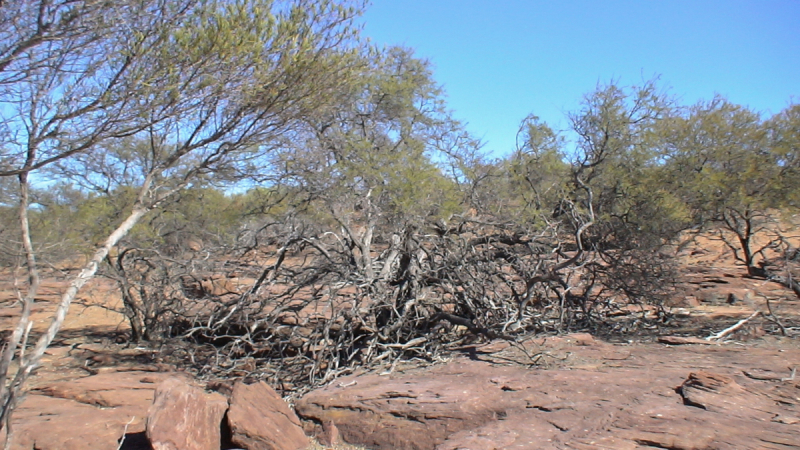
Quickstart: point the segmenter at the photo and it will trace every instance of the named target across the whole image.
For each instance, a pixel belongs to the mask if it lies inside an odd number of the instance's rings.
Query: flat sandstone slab
[[[530,350],[551,355],[552,368],[501,364],[500,354],[514,349],[495,343],[485,353],[479,349],[446,365],[385,376],[370,374],[344,378],[323,389],[309,393],[297,403],[298,415],[315,423],[334,423],[346,442],[378,449],[450,450],[463,449],[647,448],[714,449],[800,448],[800,429],[790,420],[800,416],[800,381],[758,380],[744,375],[743,371],[756,370],[789,373],[788,365],[800,363],[800,351],[796,348],[724,346],[668,346],[657,344],[614,345],[592,340],[555,337]]]

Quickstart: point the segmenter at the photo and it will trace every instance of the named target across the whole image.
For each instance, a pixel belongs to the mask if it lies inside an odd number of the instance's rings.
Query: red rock
[[[644,431],[638,430],[621,433],[620,436],[626,438],[640,445],[655,448],[679,450],[704,450],[712,448],[719,448],[712,445],[715,437],[714,431],[705,427],[700,427],[696,426],[686,427],[679,429],[652,431]]]
[[[249,385],[239,381],[234,385],[227,417],[231,431],[233,443],[249,450],[295,450],[307,448],[311,444],[303,431],[300,421],[296,415],[283,400],[271,387],[263,381]]]
[[[337,446],[341,444],[341,439],[340,434],[338,429],[333,421],[329,421],[323,424],[323,433],[320,440],[324,444],[332,447]]]
[[[618,346],[586,339],[546,339],[545,347],[531,348],[528,353],[547,352],[557,367],[503,366],[495,361],[508,361],[514,348],[501,349],[502,355],[475,351],[471,358],[458,358],[448,364],[385,376],[374,374],[346,377],[325,388],[313,391],[297,402],[298,415],[314,424],[335,423],[343,441],[376,449],[419,450],[492,449],[533,448],[537,449],[594,448],[634,449],[652,447],[680,449],[800,448],[800,429],[791,423],[800,415],[800,405],[794,385],[697,372],[676,392],[675,385],[686,378],[686,366],[724,367],[736,374],[749,367],[775,371],[785,366],[785,361],[800,358],[800,351],[793,349],[758,354],[758,350],[721,346],[668,347],[662,345]],[[314,429],[319,436],[325,427]]]
[[[680,387],[679,390],[684,399],[684,403],[691,406],[695,406],[706,410],[721,406],[721,403],[734,403],[738,398],[751,396],[730,377],[724,375],[701,371],[695,373],[691,373]]]
[[[18,450],[35,448],[45,450],[117,449],[119,440],[126,434],[136,434],[144,431],[144,419],[152,402],[156,385],[171,374],[132,372],[120,373],[108,373],[60,382],[47,383],[29,393],[13,415],[13,449]]]
[[[432,449],[453,433],[461,430],[476,428],[495,418],[508,407],[503,399],[496,397],[503,392],[500,385],[490,382],[487,376],[482,379],[472,373],[465,373],[460,378],[440,372],[420,376],[398,377],[385,377],[374,374],[360,377],[355,385],[348,385],[354,378],[348,377],[328,388],[308,394],[297,403],[296,408],[299,415],[318,423],[334,421],[344,441],[363,445],[371,448],[392,449]],[[453,364],[451,369],[457,371],[465,370],[461,364]]]
[[[13,438],[12,449],[19,450],[74,450],[97,449],[116,449],[119,441],[125,434],[125,423],[135,417],[132,411],[119,408],[111,409],[103,409],[69,400],[40,395],[29,395],[25,400],[25,409],[20,408],[14,415]],[[142,421],[140,415],[138,421],[140,427]]]
[[[157,386],[153,404],[148,412],[146,427],[147,436],[154,450],[219,450],[221,446],[221,424],[228,405],[227,398],[217,393],[207,393],[198,387],[188,384],[185,379],[169,378]]]
[[[632,449],[659,447],[679,449],[723,449],[800,448],[800,419],[799,380],[792,380],[787,364],[800,360],[800,350],[793,340],[766,340],[758,345],[667,346],[660,344],[616,345],[598,340],[592,344],[572,336],[530,339],[525,343],[527,355],[507,343],[495,343],[463,349],[464,356],[445,364],[418,369],[398,368],[392,376],[367,375],[343,379],[302,399],[297,406],[308,414],[306,424],[317,433],[338,429],[343,441],[366,444],[375,449],[565,449]],[[127,433],[124,449],[150,449],[149,444],[137,446],[136,438],[143,438],[144,416],[152,401],[156,384],[174,374],[131,372],[84,377],[67,381],[38,381],[13,416],[15,436],[13,450],[115,449],[122,434]],[[218,383],[217,390],[233,396],[233,383]],[[699,367],[716,369],[716,374],[692,370]]]
[[[141,406],[146,411],[152,403],[156,385],[175,374],[155,374],[143,372],[116,372],[110,371],[74,380],[51,383],[39,388],[35,392],[52,397],[74,400],[80,403],[109,408],[124,406]]]
[[[715,344],[713,342],[708,341],[701,338],[693,337],[669,336],[662,336],[658,338],[658,342],[663,344],[672,345],[688,345],[692,344],[707,345]]]

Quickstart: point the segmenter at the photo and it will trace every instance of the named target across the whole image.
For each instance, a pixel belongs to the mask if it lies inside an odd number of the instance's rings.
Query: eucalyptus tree
[[[442,93],[432,78],[430,65],[402,47],[373,50],[369,64],[353,79],[332,107],[318,109],[273,152],[260,191],[274,193],[282,199],[274,209],[266,208],[252,239],[269,251],[269,264],[264,267],[255,285],[234,302],[227,303],[196,323],[191,332],[194,336],[239,335],[229,346],[254,347],[250,343],[269,341],[269,357],[281,359],[280,367],[271,377],[300,380],[311,385],[329,380],[350,366],[401,355],[428,331],[429,307],[438,308],[437,295],[426,299],[427,241],[439,222],[463,211],[458,183],[444,174],[441,164],[446,158],[439,153],[444,146],[454,155],[472,142],[445,108]],[[298,311],[330,311],[329,319],[302,314]],[[285,323],[287,315],[294,318],[291,326]],[[290,253],[300,257],[289,262]]]
[[[145,215],[200,177],[215,173],[234,175],[252,168],[252,161],[271,149],[271,143],[313,111],[329,102],[361,60],[361,46],[353,20],[363,5],[359,2],[315,0],[258,1],[138,0],[130,2],[27,0],[0,3],[3,25],[0,35],[0,109],[4,124],[0,146],[0,176],[19,177],[19,221],[29,280],[21,318],[4,351],[0,372],[1,426],[7,426],[23,385],[62,324],[71,301],[117,242]],[[123,181],[135,189],[134,200],[64,293],[50,326],[21,361],[16,375],[8,383],[9,368],[29,324],[30,308],[38,286],[38,269],[28,221],[29,187],[32,176],[70,180],[83,187],[113,192]],[[128,137],[143,145],[125,152],[118,143]]]
[[[789,105],[782,111],[766,121],[770,152],[778,170],[776,178],[772,181],[776,184],[772,192],[781,194],[781,203],[793,209],[800,208],[800,104],[794,103]]]
[[[282,182],[301,188],[313,202],[321,220],[328,219],[344,232],[342,240],[352,244],[353,258],[366,283],[372,283],[379,275],[373,271],[373,242],[376,232],[382,232],[384,241],[390,233],[399,233],[406,226],[422,226],[425,222],[457,212],[459,199],[455,184],[445,176],[435,162],[436,152],[435,144],[446,134],[453,133],[453,123],[444,107],[442,94],[433,80],[428,62],[413,57],[408,49],[390,48],[381,52],[360,79],[352,85],[343,103],[350,107],[323,110],[309,120],[307,131],[283,150],[275,153],[274,165],[284,169]]]
[[[660,183],[663,176],[663,152],[660,139],[660,124],[674,116],[677,111],[674,101],[653,79],[639,86],[624,88],[611,83],[586,96],[582,108],[569,116],[573,130],[577,136],[576,150],[571,159],[573,191],[566,201],[565,217],[572,217],[573,229],[586,229],[585,233],[577,243],[579,250],[587,251],[584,280],[583,297],[588,299],[589,293],[605,291],[623,295],[630,301],[660,303],[670,292],[674,268],[670,258],[659,251],[690,225],[685,208],[678,197]]]
[[[31,172],[74,154],[88,150],[104,139],[141,129],[140,112],[130,108],[128,91],[136,87],[139,77],[132,75],[153,53],[136,54],[134,47],[138,44],[144,49],[158,47],[168,28],[183,16],[187,3],[174,3],[174,8],[161,2],[151,2],[141,9],[132,7],[133,1],[113,9],[108,2],[90,1],[82,2],[41,0],[37,1],[3,2],[0,37],[0,99],[3,128],[0,133],[0,176],[18,178],[18,221],[21,235],[17,240],[27,268],[28,282],[20,320],[4,350],[0,367],[0,427],[8,425],[20,386],[27,376],[24,369],[35,367],[34,359],[29,358],[10,385],[6,383],[9,368],[29,324],[30,310],[39,285],[38,263],[31,237],[28,213],[30,191],[29,180]],[[147,30],[131,41],[134,29]]]
[[[552,215],[554,206],[559,204],[569,184],[570,178],[564,136],[551,128],[533,114],[523,120],[517,138],[517,149],[506,161],[504,171],[507,175],[505,194],[512,204],[506,205],[506,209],[512,216],[525,217],[533,221]]]
[[[734,104],[720,96],[710,101],[699,103],[689,108],[686,113],[667,124],[666,141],[667,154],[666,163],[668,183],[673,191],[682,197],[695,223],[703,229],[716,230],[717,235],[733,253],[735,260],[745,266],[748,275],[762,277],[767,275],[761,266],[765,250],[782,246],[784,241],[778,229],[774,212],[781,209],[794,209],[798,188],[796,149],[797,132],[796,107],[791,107],[767,122],[751,109]]]
[[[658,250],[688,224],[680,203],[673,194],[658,184],[662,161],[656,125],[674,113],[673,101],[652,80],[640,86],[624,87],[612,82],[585,95],[578,109],[568,114],[570,134],[556,132],[533,114],[521,123],[516,151],[486,178],[484,190],[496,189],[500,208],[489,205],[481,210],[487,223],[493,223],[495,247],[503,243],[505,266],[494,271],[508,286],[516,303],[517,326],[523,326],[532,319],[536,327],[548,327],[547,310],[557,312],[556,328],[563,329],[572,326],[595,326],[593,306],[625,302],[658,302],[669,290],[671,269],[667,259],[660,256]],[[495,248],[493,261],[501,260]]]

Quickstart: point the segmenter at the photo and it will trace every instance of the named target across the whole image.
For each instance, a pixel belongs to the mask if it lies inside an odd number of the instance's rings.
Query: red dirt
[[[393,383],[408,384],[411,391],[425,390],[424,383],[443,382],[456,374],[470,374],[460,383],[475,394],[468,397],[478,415],[502,409],[500,416],[443,426],[434,433],[418,424],[433,421],[409,411],[394,411],[395,426],[410,426],[399,431],[425,444],[403,448],[541,448],[799,448],[800,380],[778,382],[800,366],[800,302],[790,291],[775,283],[747,278],[744,268],[732,265],[718,242],[705,242],[682,251],[685,267],[681,291],[676,295],[673,322],[657,330],[617,335],[612,344],[588,337],[558,338],[533,337],[524,344],[528,356],[520,348],[501,343],[470,347],[434,368],[397,367],[390,377],[373,374],[333,382],[346,398],[345,386],[371,386],[372,380],[383,390]],[[31,392],[14,415],[15,449],[51,449],[86,448],[95,438],[99,449],[126,435],[125,449],[148,448],[141,440],[143,419],[157,381],[176,368],[165,363],[157,348],[128,348],[120,337],[127,329],[113,285],[97,279],[88,285],[71,308],[63,329],[29,384]],[[760,317],[723,344],[674,346],[655,343],[658,334],[704,337],[723,329],[759,309],[766,311],[767,297],[775,314],[794,336],[778,337],[776,325]],[[708,401],[711,407],[687,409],[677,390],[691,375],[703,372],[731,381]],[[66,282],[51,277],[44,281],[35,306],[33,334],[45,327]],[[20,311],[11,275],[5,272],[0,279],[0,330],[11,330]],[[766,402],[764,416],[713,412],[727,395],[730,404]],[[369,434],[340,418],[335,423],[344,439],[389,449],[379,438],[358,438]],[[736,429],[746,437],[750,426],[763,431],[737,441]],[[551,407],[555,400],[572,403],[571,410]],[[773,379],[761,380],[744,374],[774,374]],[[486,407],[481,406],[483,389],[491,395]],[[498,409],[498,394],[508,407]]]

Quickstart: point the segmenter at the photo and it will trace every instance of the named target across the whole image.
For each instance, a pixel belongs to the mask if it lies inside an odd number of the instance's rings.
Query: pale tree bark
[[[248,0],[228,9],[228,2],[202,2],[195,0],[137,0],[130,3],[89,0],[40,0],[0,5],[0,38],[0,176],[19,176],[21,192],[19,218],[29,281],[21,319],[0,359],[0,432],[5,427],[24,390],[24,384],[59,331],[79,290],[97,273],[100,263],[146,213],[199,177],[216,172],[243,177],[258,157],[271,150],[270,144],[305,115],[333,101],[334,96],[362,64],[362,44],[352,23],[362,4],[357,1],[287,0],[283,2]],[[110,234],[63,293],[50,324],[31,351],[24,352],[25,337],[30,325],[30,310],[39,280],[28,215],[28,175],[39,169],[51,170],[59,179],[111,195],[115,189],[139,188],[139,198],[125,220]],[[129,147],[111,156],[112,143],[145,135],[155,139],[142,155]],[[67,33],[47,34],[50,26],[79,24]],[[28,36],[16,31],[38,26],[47,25]],[[15,357],[20,367],[9,383],[9,373]],[[224,23],[223,34],[211,24],[210,16]],[[107,189],[96,189],[99,179]]]
[[[12,335],[11,339],[4,348],[0,362],[0,392],[4,389],[5,383],[10,365],[14,355],[19,347],[21,340],[30,321],[30,313],[39,285],[39,278],[35,255],[31,242],[27,211],[29,191],[27,183],[27,174],[21,174],[20,181],[19,219],[25,256],[28,282],[28,288],[25,295],[19,295],[22,299],[22,309],[20,319]]]
[[[22,243],[26,260],[26,266],[28,282],[28,288],[24,295],[20,295],[22,304],[21,316],[10,339],[6,344],[0,356],[0,403],[0,430],[6,429],[4,448],[8,446],[12,433],[10,421],[10,415],[7,411],[13,410],[14,404],[13,395],[7,384],[8,373],[15,355],[19,351],[23,355],[31,325],[30,317],[35,297],[38,291],[40,280],[34,251],[30,235],[30,230],[27,212],[29,201],[28,173],[21,173],[19,177],[20,190],[19,209],[19,219],[22,238]]]
[[[143,200],[152,183],[152,177],[148,177],[141,189],[138,201],[128,216],[107,238],[63,293],[49,326],[30,353],[26,355],[20,345],[25,346],[25,342],[19,342],[29,328],[30,314],[34,297],[39,285],[39,276],[35,258],[35,252],[31,241],[28,214],[28,191],[27,174],[21,174],[20,179],[20,210],[19,215],[23,238],[23,244],[28,266],[29,288],[24,300],[22,316],[14,332],[11,342],[4,350],[0,375],[3,382],[0,386],[0,428],[6,427],[5,448],[11,443],[12,431],[10,425],[11,414],[23,396],[23,388],[30,375],[39,364],[44,353],[53,340],[63,324],[72,302],[82,287],[93,278],[102,262],[113,248],[136,224],[144,215],[179,189],[172,190],[150,205],[144,205]],[[13,379],[7,384],[8,371],[16,349],[20,349],[19,367]]]

